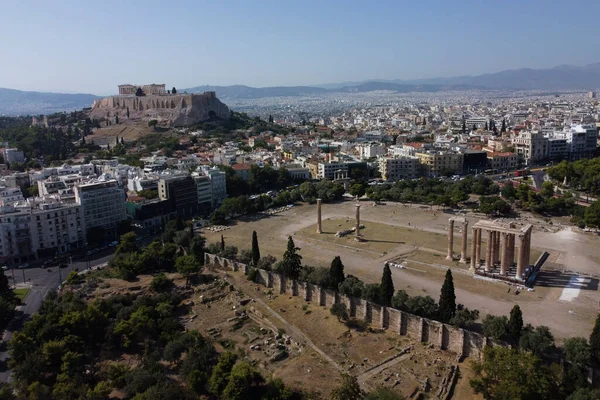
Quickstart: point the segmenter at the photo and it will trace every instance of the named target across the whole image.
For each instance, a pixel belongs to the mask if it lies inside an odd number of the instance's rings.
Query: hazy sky
[[[529,0],[429,1],[374,0],[370,1],[304,0],[244,0],[101,1],[75,0],[0,0],[0,87],[30,90],[106,94],[116,92],[119,83],[161,83],[182,88],[208,84],[219,85],[243,84],[252,86],[305,85],[371,79],[405,79],[478,74],[522,67],[540,68],[564,64],[582,65],[600,61],[598,52],[600,0]]]

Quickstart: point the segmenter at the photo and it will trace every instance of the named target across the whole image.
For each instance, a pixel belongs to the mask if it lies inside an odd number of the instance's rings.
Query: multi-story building
[[[319,162],[317,166],[317,173],[316,178],[319,179],[331,179],[329,180],[347,178],[349,173],[348,168],[348,164],[344,162],[333,162],[323,163]]]
[[[13,163],[24,163],[25,161],[24,151],[13,148],[7,148],[5,149],[4,150],[4,156],[5,162],[12,164]]]
[[[405,179],[413,179],[417,177],[419,169],[419,160],[415,157],[406,156],[404,157],[378,157],[379,170],[383,179],[387,181],[395,181]]]
[[[201,175],[196,173],[192,175],[192,176],[197,188],[198,208],[201,214],[207,214],[211,211],[212,207],[212,193],[211,182],[210,177],[206,175]]]
[[[198,189],[195,182],[189,174],[174,174],[168,177],[166,174],[161,176],[158,185],[158,192],[160,200],[170,200],[178,216],[185,217],[191,217],[198,213]]]
[[[383,144],[378,144],[368,143],[366,144],[359,144],[357,147],[359,154],[362,159],[366,159],[386,154],[387,150],[386,146]]]
[[[549,154],[549,149],[548,138],[543,135],[542,132],[536,131],[525,131],[519,133],[517,136],[513,137],[512,142],[515,152],[519,157],[521,161],[528,165],[548,158]]]
[[[598,137],[598,129],[593,125],[579,125],[573,124],[566,132],[566,138],[569,145],[569,156],[570,160],[576,160],[587,157],[593,156],[596,150]]]
[[[566,137],[559,137],[553,136],[555,137],[549,137],[548,142],[548,158],[555,160],[563,160],[569,158],[569,144]]]
[[[0,189],[0,206],[10,205],[16,202],[24,200],[22,192],[20,188],[12,188],[1,186]]]
[[[447,152],[441,151],[427,151],[425,152],[418,152],[414,154],[419,160],[419,162],[424,170],[425,174],[429,176],[439,176],[447,173],[460,174],[463,170],[463,164],[464,158],[462,153]]]
[[[73,203],[69,204],[38,198],[25,201],[9,206],[3,206],[0,210],[0,262],[16,263],[38,259],[72,251],[85,245],[85,230],[80,205]]]
[[[86,230],[93,228],[100,228],[104,230],[106,237],[113,238],[117,237],[119,223],[127,219],[125,208],[125,193],[119,186],[116,180],[112,179],[110,180],[96,180],[85,183],[79,184],[74,187],[75,197],[75,201],[81,206]]]
[[[212,168],[202,167],[202,172],[209,177],[210,181],[211,189],[211,199],[212,207],[215,208],[219,206],[227,196],[226,177],[226,173],[222,171],[216,166]]]
[[[492,152],[487,154],[488,167],[489,169],[504,170],[509,170],[517,168],[518,164],[518,158],[517,154],[509,152]]]
[[[483,172],[487,167],[487,152],[483,151],[466,149],[462,150],[463,154],[463,172],[467,174],[475,174]]]

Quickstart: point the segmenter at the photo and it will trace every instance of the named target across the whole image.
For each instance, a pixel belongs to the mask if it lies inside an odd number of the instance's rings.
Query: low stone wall
[[[274,290],[275,293],[298,296],[307,301],[330,308],[333,304],[340,303],[346,304],[350,316],[358,319],[362,319],[376,327],[384,329],[389,329],[401,335],[410,337],[421,342],[433,344],[435,347],[451,351],[460,356],[467,356],[475,358],[481,358],[483,354],[483,347],[491,345],[498,345],[480,334],[421,317],[391,308],[381,306],[362,299],[345,296],[333,291],[305,282],[288,279],[274,272],[258,269],[256,282]],[[247,265],[211,254],[205,253],[205,264],[219,266],[235,271],[242,270],[246,275],[250,269]]]

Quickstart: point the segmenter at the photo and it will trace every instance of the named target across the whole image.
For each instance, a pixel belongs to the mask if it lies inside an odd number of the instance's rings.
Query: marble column
[[[519,234],[520,243],[518,256],[516,276],[515,275],[516,279],[520,280],[522,279],[522,275],[525,268],[526,250],[526,235],[521,234],[520,236]]]
[[[497,232],[495,231],[491,231],[491,236],[488,245],[491,249],[490,250],[490,258],[489,267],[492,269],[496,261],[497,256],[496,255],[497,251],[496,240]]]
[[[465,220],[463,223],[462,230],[462,244],[461,257],[460,262],[463,263],[467,263],[468,235],[468,221]]]
[[[320,197],[318,200],[317,198],[317,233],[320,234],[322,233],[321,211],[321,209],[322,199],[321,201]]]
[[[448,234],[448,248],[446,260],[453,260],[453,251],[454,231],[454,221],[453,219],[449,219]]]
[[[486,252],[485,269],[486,272],[489,272],[491,267],[492,267],[492,258],[493,238],[493,231],[488,231],[488,236]]]
[[[496,256],[495,263],[498,264],[500,263],[501,257],[501,234],[502,236],[501,232],[496,232],[496,250],[495,254]]]
[[[482,231],[479,227],[476,231],[476,247],[475,256],[476,268],[479,268],[481,260],[481,241]]]
[[[511,268],[514,261],[515,251],[515,235],[513,234],[509,234],[508,239],[508,266],[509,270]]]
[[[531,244],[531,230],[527,233],[526,238],[526,245],[525,264],[525,268],[529,266],[530,264]]]
[[[356,224],[355,228],[356,234],[356,238],[359,238],[360,236],[360,204],[356,204],[358,205],[355,205],[356,209]]]
[[[509,251],[508,250],[509,234],[505,233],[502,233],[501,250],[501,268],[500,272],[502,275],[506,275],[508,270],[509,262],[508,256]]]
[[[474,227],[472,229],[472,234],[471,253],[470,268],[469,270],[474,272],[477,266],[476,259],[477,261],[477,233],[478,229]]]

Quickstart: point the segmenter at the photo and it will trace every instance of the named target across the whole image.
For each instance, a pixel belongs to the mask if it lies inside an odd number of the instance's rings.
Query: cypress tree
[[[489,130],[489,126],[487,121],[486,120],[485,127],[485,131],[488,131]]]
[[[510,317],[507,326],[507,332],[511,337],[515,339],[516,343],[518,343],[520,338],[523,327],[523,321],[522,312],[519,305],[515,305],[510,312]]]
[[[329,281],[330,285],[333,289],[337,291],[339,284],[343,282],[345,278],[344,271],[344,266],[341,260],[340,256],[336,256],[331,262],[331,266],[329,272]]]
[[[292,279],[296,279],[299,277],[302,266],[301,264],[302,256],[296,253],[300,248],[296,247],[294,242],[291,236],[288,236],[288,240],[287,249],[283,256],[282,264],[282,269],[283,275],[287,277]]]
[[[221,235],[221,244],[220,242],[221,251],[224,251],[225,247],[225,243],[223,235]]]
[[[501,129],[501,133],[505,133],[506,131],[506,122],[504,118],[502,121]]]
[[[253,231],[252,236],[252,261],[254,266],[258,265],[257,264],[260,259],[260,253],[257,235],[256,231]]]
[[[598,314],[595,323],[594,327],[589,340],[592,359],[599,363],[600,363],[600,314]]]
[[[193,223],[194,222],[190,223],[189,228],[190,236],[193,240],[194,236],[194,227]]]
[[[465,134],[466,132],[466,123],[464,119],[463,118],[462,129],[462,133]]]
[[[381,282],[381,293],[382,305],[387,306],[391,306],[391,301],[395,291],[390,268],[387,262],[384,267]]]
[[[454,286],[452,274],[449,268],[446,273],[444,282],[442,286],[439,300],[438,311],[438,315],[439,319],[443,322],[449,322],[451,318],[455,316],[456,310],[456,299]]]

